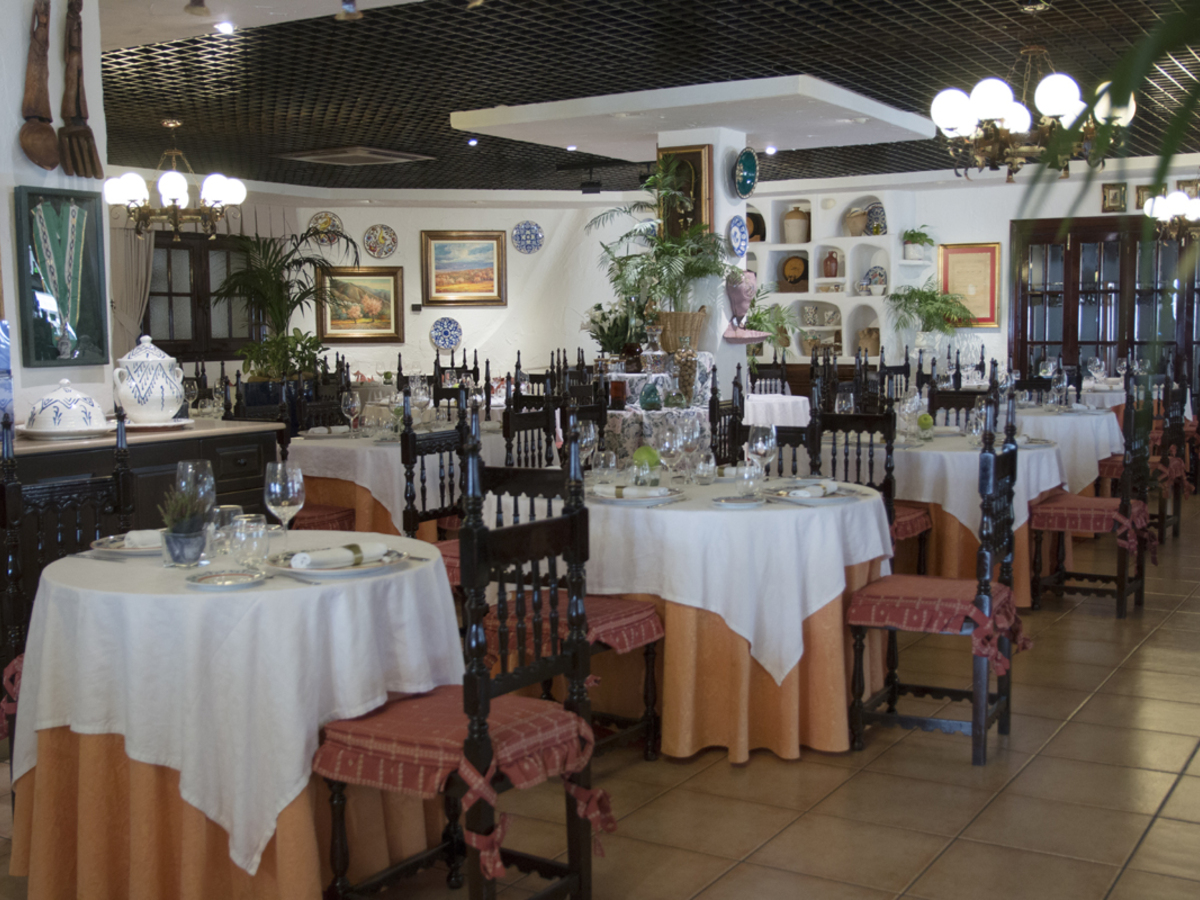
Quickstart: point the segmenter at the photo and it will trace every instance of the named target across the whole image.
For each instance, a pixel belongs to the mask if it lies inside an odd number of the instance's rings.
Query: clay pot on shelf
[[[866,228],[868,217],[866,210],[857,207],[849,210],[846,214],[844,220],[846,231],[849,236],[855,237],[862,236]]]
[[[828,278],[833,278],[838,277],[839,263],[836,251],[831,250],[823,261],[823,277]]]
[[[809,216],[799,207],[794,205],[783,217],[784,243],[791,244],[807,243],[809,239]]]

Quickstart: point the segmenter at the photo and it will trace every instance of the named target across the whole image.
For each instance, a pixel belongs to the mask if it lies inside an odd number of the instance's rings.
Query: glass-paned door
[[[1097,241],[1079,241],[1078,266],[1077,344],[1079,364],[1086,364],[1092,357],[1099,357],[1105,364],[1108,371],[1114,371],[1119,352],[1120,334],[1120,241],[1116,239]]]

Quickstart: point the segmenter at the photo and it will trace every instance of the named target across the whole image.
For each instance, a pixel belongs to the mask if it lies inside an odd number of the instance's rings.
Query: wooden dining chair
[[[1044,376],[1030,376],[1022,378],[1016,378],[1013,383],[1012,389],[1016,394],[1029,393],[1035,404],[1040,405],[1045,401],[1045,397],[1053,390],[1052,378]]]
[[[894,399],[908,392],[911,380],[911,363],[909,357],[909,347],[905,345],[901,364],[890,365],[886,364],[886,348],[880,346],[878,371],[880,379],[883,383],[883,393]]]
[[[745,438],[739,438],[745,413],[744,397],[742,392],[741,375],[741,366],[739,362],[736,367],[729,400],[721,400],[720,396],[717,367],[713,365],[711,377],[711,389],[709,401],[710,448],[717,465],[735,465],[742,458],[741,443]]]
[[[607,793],[591,788],[590,764],[594,741],[586,683],[590,670],[585,593],[585,565],[588,555],[588,520],[574,427],[568,426],[569,459],[566,500],[560,515],[492,529],[485,522],[476,406],[472,411],[471,438],[467,447],[466,514],[460,535],[463,582],[467,598],[467,669],[461,686],[441,686],[425,694],[390,701],[366,716],[327,724],[312,767],[329,784],[332,820],[331,861],[334,876],[325,896],[333,900],[365,896],[442,859],[449,865],[448,885],[462,886],[464,846],[470,900],[491,900],[507,865],[554,881],[538,886],[542,896],[591,898],[592,829],[616,830]],[[440,843],[352,886],[347,876],[351,852],[346,825],[347,783],[429,799],[444,796],[447,822]],[[562,862],[502,848],[508,816],[495,817],[498,794],[536,785],[550,778],[562,778],[566,799],[567,860]],[[485,622],[489,612],[487,590],[495,585],[501,622],[516,621],[512,661],[505,642],[495,670],[490,667]],[[560,675],[568,681],[563,704],[515,693]],[[459,822],[465,812],[465,833]]]
[[[1125,447],[1118,497],[1081,497],[1064,491],[1031,503],[1029,524],[1033,535],[1032,592],[1033,609],[1040,608],[1043,592],[1049,589],[1061,597],[1068,591],[1078,594],[1115,597],[1117,618],[1127,617],[1127,597],[1133,592],[1136,607],[1144,603],[1146,553],[1157,547],[1157,534],[1151,529],[1147,503],[1150,484],[1150,435],[1154,403],[1147,376],[1133,375],[1131,366],[1125,377],[1126,400],[1123,427]],[[1073,533],[1106,533],[1111,531],[1117,534],[1116,575],[1068,571],[1065,567],[1065,544]],[[1043,532],[1059,533],[1056,567],[1051,575],[1041,576]],[[1129,574],[1129,555],[1135,554],[1136,575]],[[1067,581],[1087,583],[1067,585]]]
[[[773,347],[771,363],[759,363],[750,367],[749,374],[751,394],[783,394],[788,392],[788,384],[786,360],[779,360],[777,352]]]
[[[979,473],[982,516],[977,564],[978,579],[888,575],[853,593],[846,612],[853,639],[852,700],[849,713],[852,749],[862,751],[866,726],[874,724],[967,734],[972,738],[972,764],[987,764],[987,731],[996,723],[1000,734],[1009,734],[1012,709],[1010,664],[1013,651],[1032,646],[1023,633],[1012,595],[1014,496],[1017,466],[1014,401],[1008,397],[1008,422],[1001,448],[996,446],[998,391],[989,391]],[[899,655],[896,634],[900,630],[934,634],[970,636],[973,650],[972,688],[962,690],[901,682],[897,673]],[[972,714],[968,720],[900,714],[896,707],[902,694],[972,702]],[[884,686],[865,700],[864,650],[867,628],[887,630],[886,676]],[[996,694],[989,693],[989,666],[998,677]],[[999,581],[992,580],[999,565]]]
[[[595,452],[600,452],[605,449],[608,414],[607,404],[599,401],[594,396],[588,399],[592,402],[582,403],[571,396],[563,398],[562,405],[558,408],[560,417],[565,416],[568,411],[573,412],[578,422],[589,422],[595,425],[596,432]],[[566,448],[565,444],[558,450],[559,464],[565,466],[566,454]]]
[[[919,391],[923,389],[928,385],[931,386],[935,384],[937,380],[937,360],[935,354],[930,354],[930,366],[928,374],[924,370],[924,350],[919,348],[918,353],[915,376],[916,387]]]
[[[509,374],[506,378],[506,405],[502,415],[502,429],[505,445],[505,466],[542,467],[554,465],[557,424],[556,419],[557,405],[552,395],[544,396],[541,407],[520,410],[514,400],[520,396],[513,391],[514,379]]]
[[[929,384],[927,411],[936,424],[966,426],[969,412],[975,408],[976,403],[982,395],[979,391],[939,389],[935,382]],[[939,423],[939,412],[944,413]]]

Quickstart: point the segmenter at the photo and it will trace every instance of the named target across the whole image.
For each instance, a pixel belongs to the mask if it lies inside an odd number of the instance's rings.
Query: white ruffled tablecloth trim
[[[282,577],[239,592],[202,592],[186,588],[183,578],[196,570],[165,569],[157,556],[128,560],[114,578],[111,565],[72,557],[51,564],[42,575],[28,636],[13,764],[14,781],[37,766],[37,730],[68,725],[77,734],[122,734],[129,759],[178,770],[181,797],[229,832],[229,857],[241,868],[254,875],[281,811],[308,786],[320,728],[330,721],[361,715],[385,702],[389,691],[420,692],[462,681],[463,664],[452,595],[444,566],[433,545],[391,535],[360,535],[433,560],[389,569],[381,576],[333,580],[311,587]],[[291,550],[316,549],[345,543],[345,532],[299,531],[288,535]]]
[[[745,425],[772,425],[790,427],[802,427],[808,425],[810,418],[810,400],[806,397],[781,394],[746,394],[745,399]]]
[[[1117,418],[1111,414],[1070,413],[1062,414],[1033,409],[1017,410],[1018,431],[1032,437],[1052,440],[1057,443],[1067,486],[1071,493],[1078,493],[1094,482],[1099,475],[1099,461],[1124,450],[1123,438]]]

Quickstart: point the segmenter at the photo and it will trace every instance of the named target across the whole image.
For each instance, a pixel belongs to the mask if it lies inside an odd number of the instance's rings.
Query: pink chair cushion
[[[665,633],[663,623],[652,603],[617,596],[587,595],[584,599],[588,628],[587,639],[589,643],[601,642],[622,654],[658,641]],[[493,660],[499,655],[499,621],[497,607],[492,606],[485,618],[489,655]],[[508,648],[514,653],[517,645],[516,632],[517,621],[513,607],[513,598],[510,591],[508,626],[509,631]],[[566,594],[560,591],[558,595],[559,637],[566,638],[569,624],[566,617]],[[549,654],[549,595],[544,593],[543,617],[546,621],[543,643],[543,654]],[[534,640],[530,618],[532,612],[527,612],[527,653],[533,654]],[[533,596],[527,592],[526,603],[529,609]]]
[[[0,741],[8,737],[8,718],[17,714],[17,706],[20,690],[23,667],[23,653],[12,660],[4,669],[2,681],[2,692],[0,692]]]
[[[1030,526],[1033,530],[1060,532],[1083,532],[1102,533],[1111,531],[1119,513],[1120,499],[1114,498],[1082,497],[1064,492],[1052,495],[1031,505]],[[1140,527],[1142,521],[1149,522],[1145,503],[1136,500],[1131,502],[1131,519]]]
[[[920,506],[912,506],[898,502],[894,506],[894,522],[892,528],[892,536],[894,541],[899,541],[915,537],[933,529],[932,518],[927,508]]]
[[[975,605],[977,586],[976,580],[914,575],[889,575],[875,581],[852,595],[847,614],[847,622],[851,625],[940,634],[960,634],[967,620],[973,621],[972,643],[974,655],[987,657],[997,674],[1005,674],[1009,663],[998,650],[995,638],[1002,636],[1011,638],[1013,653],[1033,645],[1023,633],[1010,588],[997,582],[992,583],[992,615],[989,620]]]
[[[435,544],[442,556],[449,580],[452,587],[458,587],[461,583],[460,552],[460,545],[457,539],[435,542]]]
[[[441,686],[428,693],[390,701],[382,707],[357,719],[334,721],[325,727],[323,741],[313,759],[314,772],[330,779],[433,799],[461,764],[468,726],[461,685]],[[504,694],[492,700],[488,718],[489,730],[498,770],[509,778],[517,789],[532,787],[552,777],[581,771],[590,759],[595,738],[589,725],[581,718],[550,701]]]
[[[298,530],[319,530],[352,531],[356,530],[356,512],[353,508],[319,504],[305,504],[292,521],[291,528]]]
[[[1124,459],[1123,454],[1115,454],[1105,459],[1099,461],[1099,473],[1100,477],[1110,479],[1118,479],[1122,477],[1124,470]]]

